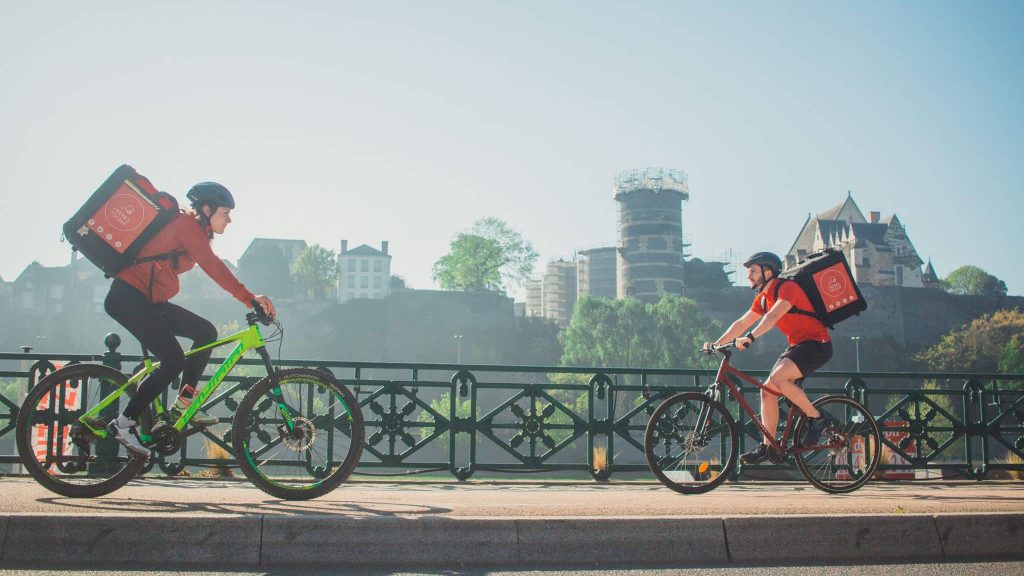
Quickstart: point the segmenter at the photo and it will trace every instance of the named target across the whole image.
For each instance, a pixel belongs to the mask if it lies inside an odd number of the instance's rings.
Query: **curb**
[[[246,515],[188,517],[183,515],[99,516],[15,515],[0,517],[0,557],[3,563],[54,565],[111,564],[126,561],[129,553],[132,563],[187,566],[386,565],[444,565],[673,564],[754,564],[805,562],[987,560],[1024,558],[1024,512],[962,515],[766,516],[666,518],[662,517],[507,518],[373,517]]]

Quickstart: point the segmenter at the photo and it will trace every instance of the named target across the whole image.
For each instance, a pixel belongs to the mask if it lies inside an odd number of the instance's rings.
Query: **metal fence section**
[[[546,477],[651,479],[643,453],[643,435],[650,414],[663,400],[680,391],[703,391],[714,377],[717,363],[699,370],[387,363],[306,360],[281,360],[279,367],[311,367],[329,371],[356,394],[366,422],[366,443],[357,475],[444,474],[460,479],[539,473]],[[865,404],[878,421],[884,436],[879,477],[893,479],[964,477],[980,480],[1024,476],[1024,375],[975,374],[822,372],[811,377],[807,390],[812,399],[828,394],[849,395]],[[20,472],[13,434],[17,413],[27,390],[60,366],[78,362],[99,362],[130,373],[142,358],[119,354],[120,337],[108,334],[105,353],[94,355],[0,353],[0,470],[10,474]],[[243,359],[205,406],[222,423],[185,438],[178,454],[151,458],[145,472],[171,475],[201,472],[203,468],[234,466],[228,428],[243,393],[265,374],[259,359]],[[738,466],[734,479],[800,479],[793,466]],[[724,401],[742,429],[741,452],[759,442],[758,431],[734,399]],[[759,390],[747,385],[740,391],[753,406],[759,406]],[[163,400],[172,401],[178,385],[175,381]],[[754,377],[765,378],[765,372],[749,371]]]

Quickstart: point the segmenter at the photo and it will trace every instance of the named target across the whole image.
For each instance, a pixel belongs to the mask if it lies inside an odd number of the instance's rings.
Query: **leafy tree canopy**
[[[292,266],[291,273],[296,282],[309,297],[314,298],[330,296],[336,284],[339,264],[336,253],[319,245],[314,244],[305,248],[296,259]]]
[[[538,255],[530,243],[524,240],[521,235],[502,220],[495,218],[486,218],[477,221],[468,232],[459,233],[451,243],[449,253],[438,260],[433,266],[433,277],[443,289],[472,291],[487,290],[504,293],[507,287],[524,285],[531,276]]]
[[[723,268],[728,263],[720,262],[706,262],[699,258],[693,258],[684,262],[684,275],[686,287],[693,288],[720,289],[729,288],[732,284],[728,275]]]
[[[561,365],[617,367],[672,368],[696,367],[696,350],[715,333],[721,330],[719,323],[704,317],[695,301],[676,295],[665,295],[655,304],[647,304],[632,298],[617,300],[599,298],[587,295],[577,300],[570,325],[560,336],[564,349]]]
[[[918,354],[917,359],[927,364],[931,369],[939,371],[993,373],[1001,370],[1010,372],[1015,367],[1020,368],[1021,346],[1024,341],[1024,313],[1018,310],[999,310],[992,314],[980,316],[964,327],[949,332],[936,344]]]
[[[966,265],[952,271],[942,282],[942,286],[947,292],[957,295],[972,295],[999,296],[1008,294],[1006,283],[976,266]]]

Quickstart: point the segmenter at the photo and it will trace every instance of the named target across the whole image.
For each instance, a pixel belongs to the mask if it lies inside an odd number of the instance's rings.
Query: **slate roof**
[[[342,256],[347,256],[351,255],[358,256],[385,256],[385,254],[381,251],[365,244],[359,246],[343,253]]]

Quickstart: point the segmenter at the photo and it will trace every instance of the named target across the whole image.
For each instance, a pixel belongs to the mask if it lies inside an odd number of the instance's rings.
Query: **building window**
[[[355,288],[355,276],[348,276],[347,279],[347,287],[350,288]]]
[[[382,288],[381,287],[381,277],[379,276],[374,276],[373,281],[373,288],[378,289]]]
[[[369,270],[369,260],[367,259],[362,259],[361,262],[361,271],[364,272],[368,272]]]
[[[895,268],[895,283],[898,287],[903,285],[903,266],[897,265]]]
[[[349,259],[348,262],[348,271],[351,272],[355,272],[356,270],[356,260],[354,259]]]
[[[360,278],[360,288],[364,289],[368,288],[368,277],[364,276],[363,276],[361,277]]]
[[[367,293],[361,293],[359,297],[365,299],[369,297],[368,296]]]
[[[374,272],[378,273],[382,271],[382,261],[380,260],[375,260],[374,263]]]

